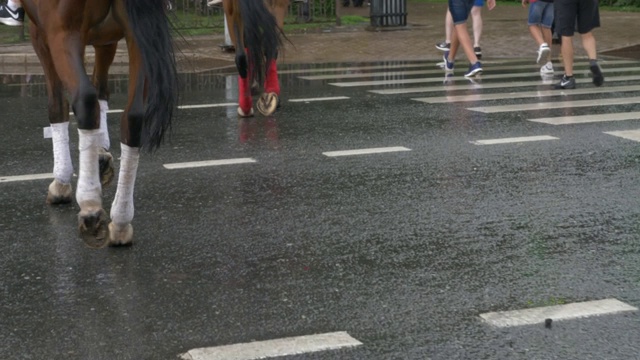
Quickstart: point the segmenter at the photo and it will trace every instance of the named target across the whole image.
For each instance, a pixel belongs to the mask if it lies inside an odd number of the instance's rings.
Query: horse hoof
[[[109,186],[114,178],[115,170],[114,171],[113,156],[105,149],[101,148],[99,152],[99,165],[100,177],[101,183],[103,188]]]
[[[88,247],[95,248],[101,248],[108,245],[109,238],[108,217],[105,211],[100,208],[94,208],[89,210],[82,210],[78,216],[79,232],[82,239]]]
[[[264,93],[257,102],[256,106],[262,115],[266,116],[270,116],[275,112],[277,108],[279,103],[279,99],[277,93]]]
[[[109,227],[109,246],[127,246],[132,244],[133,232],[133,228],[131,224],[128,224],[124,226],[116,225],[115,223],[111,222],[108,227]]]
[[[244,110],[240,107],[239,106],[237,111],[239,116],[244,118],[253,117],[254,115],[254,113],[253,108],[249,108],[251,109],[247,112],[243,111]]]
[[[72,188],[71,184],[63,184],[57,180],[54,180],[49,186],[46,201],[47,204],[53,205],[66,204],[72,202]]]

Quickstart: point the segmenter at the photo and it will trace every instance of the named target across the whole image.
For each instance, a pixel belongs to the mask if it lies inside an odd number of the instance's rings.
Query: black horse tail
[[[278,26],[275,18],[266,5],[264,0],[236,0],[242,21],[244,38],[244,44],[240,44],[241,47],[246,47],[248,54],[249,78],[250,84],[257,82],[261,87],[264,83],[266,75],[266,65],[272,60],[276,60],[279,48],[283,45],[281,36],[284,32]],[[240,51],[244,52],[244,48],[241,48]]]
[[[125,6],[131,30],[142,57],[142,69],[146,79],[144,91],[147,94],[142,127],[142,137],[141,148],[150,151],[156,150],[162,143],[164,136],[170,129],[174,110],[177,105],[178,89],[177,71],[170,26],[166,11],[166,0],[124,0]]]

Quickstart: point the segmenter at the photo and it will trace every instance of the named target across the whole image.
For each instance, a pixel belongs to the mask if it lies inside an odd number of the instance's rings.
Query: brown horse
[[[235,48],[235,60],[239,75],[239,101],[238,114],[243,117],[253,116],[252,86],[256,84],[261,94],[256,105],[259,111],[266,116],[273,114],[279,105],[280,87],[277,72],[276,62],[279,50],[282,46],[284,18],[289,7],[289,0],[224,0],[223,5],[230,37]]]
[[[154,150],[161,144],[164,134],[169,130],[176,99],[177,83],[176,68],[168,22],[165,11],[165,0],[21,0],[31,22],[30,33],[33,46],[44,69],[48,93],[48,110],[52,131],[54,159],[54,180],[48,188],[47,202],[51,204],[68,203],[72,201],[71,179],[73,171],[70,155],[68,125],[69,104],[65,92],[69,95],[72,109],[77,121],[79,136],[79,167],[76,200],[80,208],[78,219],[81,237],[91,247],[101,247],[106,245],[130,244],[133,233],[131,223],[134,213],[133,194],[140,149]],[[117,42],[122,39],[126,40],[129,58],[129,82],[128,101],[121,119],[121,164],[116,194],[110,211],[111,223],[102,205],[102,187],[109,182],[110,165],[109,140],[106,123],[107,102],[109,98],[108,71],[116,54]],[[85,47],[91,45],[95,50],[95,61],[92,79],[88,77],[84,64]]]

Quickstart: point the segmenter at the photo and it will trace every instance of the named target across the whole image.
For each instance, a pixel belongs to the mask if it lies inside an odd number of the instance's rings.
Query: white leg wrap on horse
[[[110,213],[112,221],[117,225],[123,226],[130,223],[134,216],[134,203],[133,195],[139,159],[139,148],[133,148],[121,143],[121,162],[117,189]]]
[[[100,140],[100,135],[99,130],[79,130],[79,151],[80,155],[78,184],[76,193],[76,197],[78,204],[90,203],[93,205],[97,205],[101,206],[101,185],[99,171],[99,159],[98,150],[101,145]]]
[[[100,123],[101,145],[104,149],[109,150],[110,148],[110,142],[107,121],[107,112],[109,108],[107,100],[99,100],[100,110]]]
[[[69,184],[73,173],[73,167],[70,154],[69,141],[68,122],[59,123],[51,124],[54,159],[54,170],[53,168],[54,178],[63,184]]]

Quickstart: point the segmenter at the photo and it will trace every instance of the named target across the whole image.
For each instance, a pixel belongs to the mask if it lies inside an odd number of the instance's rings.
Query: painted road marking
[[[342,74],[308,75],[310,76],[299,76],[300,79],[311,80],[349,79],[353,78],[372,77],[392,76],[413,75],[441,74],[443,69],[430,69],[428,70],[393,71],[373,72],[362,72]],[[531,70],[538,67],[536,65],[528,64],[522,64],[518,65],[501,66],[499,70]],[[640,64],[636,61],[632,60],[622,60],[618,64]],[[583,63],[575,68],[584,68],[588,67],[589,63]],[[392,68],[381,68],[384,69],[396,69],[399,67],[394,67]],[[558,66],[558,69],[563,69],[563,66]]]
[[[183,360],[215,360],[219,359],[232,360],[248,360],[261,359],[294,355],[315,352],[332,350],[363,345],[361,342],[352,337],[347,332],[335,332],[329,333],[278,339],[214,347],[193,349],[180,356]]]
[[[341,87],[377,86],[382,85],[391,85],[412,84],[419,83],[442,82],[442,78],[427,77],[429,78],[396,79],[392,80],[377,80],[353,82],[338,82],[328,83],[331,85]],[[494,79],[507,79],[540,76],[539,70],[538,72],[516,73],[497,74],[489,75],[484,75],[477,79],[487,80]],[[640,67],[629,67],[625,68],[617,68],[603,69],[603,72],[608,73],[628,71],[640,71]]]
[[[558,140],[559,138],[551,136],[545,135],[539,136],[515,137],[509,138],[493,139],[470,141],[470,143],[477,145],[489,145],[502,144],[513,143],[530,142],[539,141]]]
[[[17,176],[0,176],[0,183],[10,182],[25,181],[35,180],[48,179],[53,179],[55,174],[51,173],[44,173],[42,174],[19,175]]]
[[[412,100],[428,103],[440,103],[463,102],[510,99],[532,98],[576,95],[587,94],[595,94],[619,92],[623,92],[640,91],[640,85],[631,85],[629,86],[606,87],[592,88],[584,88],[569,90],[545,90],[503,93],[478,94],[451,96],[435,97],[413,98]]]
[[[406,151],[410,151],[412,150],[405,147],[383,147],[381,148],[373,148],[363,149],[349,150],[339,151],[323,152],[322,154],[329,157],[335,157],[356,155],[360,155],[382,153],[397,152]]]
[[[236,158],[234,159],[213,160],[203,161],[190,162],[176,163],[164,164],[163,166],[167,169],[178,169],[191,168],[204,167],[217,166],[238,164],[253,163],[258,162],[252,158]]]
[[[601,122],[620,121],[640,119],[640,112],[629,112],[627,113],[614,113],[590,115],[569,116],[553,117],[541,118],[527,119],[529,121],[554,125],[581,124],[586,123]]]
[[[640,102],[640,97],[626,97],[624,98],[611,98],[607,99],[567,101],[549,102],[543,102],[524,104],[477,107],[467,108],[468,110],[486,113],[494,113],[518,111],[541,110],[582,107],[603,106],[634,104]]]
[[[347,67],[325,68],[292,69],[286,69],[278,70],[278,74],[290,74],[313,73],[329,73],[333,72],[356,71],[368,70],[387,69],[412,68],[429,67],[434,66],[432,61],[423,61],[417,63],[399,64],[377,65],[365,66]],[[620,65],[627,64],[640,64],[635,60],[599,60],[600,65],[611,65],[616,64]],[[521,59],[517,59],[513,60],[483,61],[483,64],[499,64],[522,63]],[[575,66],[579,66],[581,64],[577,62]],[[530,66],[529,64],[520,66]]]
[[[602,300],[575,303],[520,310],[500,312],[494,312],[481,314],[480,317],[489,324],[498,327],[505,327],[529,325],[544,323],[548,318],[554,321],[588,317],[632,311],[637,311],[637,308],[622,302],[616,299],[606,299]]]
[[[434,66],[429,62],[421,62],[423,63],[402,64],[380,65],[353,67],[320,68],[299,69],[283,70],[279,70],[278,73],[281,74],[290,74],[313,73],[328,73],[333,72],[356,71],[371,70],[386,69],[409,68],[414,68],[429,67]]]
[[[445,91],[466,90],[479,89],[477,88],[485,89],[508,88],[516,87],[537,86],[543,85],[540,79],[535,81],[530,81],[508,82],[484,84],[447,85],[438,85],[426,87],[418,87],[395,89],[368,90],[369,92],[384,95],[410,94],[413,93],[440,92]],[[640,80],[640,76],[633,75],[635,76],[620,76],[606,77],[607,85],[614,81],[631,81]],[[576,79],[576,83],[580,84],[587,83],[592,83],[592,79],[582,78]]]
[[[311,102],[326,101],[339,100],[343,100],[350,99],[350,97],[344,96],[337,96],[335,97],[326,97],[299,99],[290,99],[287,101],[292,102],[306,102],[304,103]]]
[[[184,105],[178,106],[178,109],[195,109],[206,108],[221,107],[236,106],[239,104],[237,103],[219,103],[215,104],[204,104],[188,105]]]
[[[210,108],[219,107],[236,106],[239,104],[237,103],[217,103],[213,104],[204,104],[186,105],[182,105],[176,107],[179,109],[191,109]],[[122,109],[111,109],[106,112],[110,114],[113,113],[122,113],[125,111]],[[70,112],[69,115],[74,115],[73,112]]]
[[[603,132],[606,134],[619,137],[626,139],[635,141],[640,142],[640,129],[636,129],[638,130],[629,130],[617,131]]]

